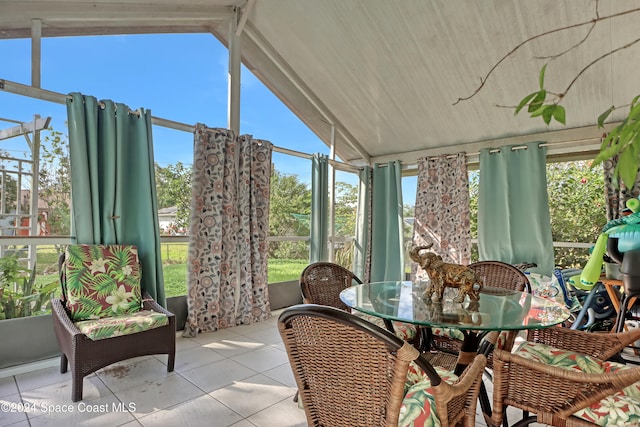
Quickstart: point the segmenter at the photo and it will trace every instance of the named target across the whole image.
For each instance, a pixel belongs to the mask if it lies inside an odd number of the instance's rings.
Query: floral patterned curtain
[[[192,337],[203,331],[213,331],[242,324],[250,324],[271,317],[267,283],[267,247],[272,145],[269,141],[254,140],[249,136],[236,136],[233,131],[224,129],[210,129],[199,123],[195,130],[192,200],[188,262],[188,314],[183,336]]]
[[[454,155],[446,155],[422,158],[418,162],[418,176],[415,209],[413,245],[423,245],[433,243],[432,250],[441,256],[444,261],[462,264],[468,264],[470,260],[470,250],[471,246],[470,231],[469,188],[467,170],[466,153],[462,152]],[[422,271],[416,272],[417,265],[413,263],[412,270],[419,280],[426,273]]]

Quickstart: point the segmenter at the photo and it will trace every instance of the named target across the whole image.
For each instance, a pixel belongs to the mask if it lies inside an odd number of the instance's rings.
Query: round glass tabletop
[[[341,300],[350,307],[358,311],[386,319],[433,327],[446,327],[464,330],[505,330],[534,329],[552,326],[567,320],[570,316],[569,310],[554,301],[526,293],[498,288],[484,287],[481,292],[479,302],[469,301],[467,297],[463,303],[452,302],[457,294],[457,289],[447,287],[442,302],[427,301],[423,298],[426,282],[390,281],[357,285],[343,290],[340,295]]]

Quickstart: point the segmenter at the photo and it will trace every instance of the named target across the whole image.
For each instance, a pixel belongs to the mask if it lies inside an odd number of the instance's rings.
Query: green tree
[[[301,182],[297,175],[285,175],[273,168],[271,176],[269,232],[270,236],[309,236],[310,232],[308,219],[310,214],[311,198],[311,191],[307,184]],[[270,242],[269,249],[269,257],[285,259],[301,259],[308,258],[308,242]]]
[[[607,221],[603,191],[604,187],[604,179],[601,167],[591,168],[591,162],[585,161],[551,163],[547,165],[547,182],[553,241],[559,242],[579,242],[588,243],[595,242],[603,227]],[[555,248],[555,261],[557,266],[563,268],[576,267],[583,268],[588,259],[588,249],[572,248],[560,248]]]
[[[338,181],[336,185],[335,212],[335,223],[336,235],[345,236],[354,236],[355,232],[355,226],[358,196],[358,187],[348,183]]]
[[[17,192],[17,180],[10,174],[3,171],[0,180],[0,197],[2,197],[4,201],[4,212],[0,212],[0,215],[12,212],[12,210],[16,208]],[[0,149],[0,168],[3,169],[7,168],[12,169],[8,165],[12,162],[6,158],[10,157],[8,152]]]
[[[176,220],[176,227],[187,230],[189,226],[191,199],[192,169],[178,161],[176,164],[171,164],[166,167],[161,167],[155,163],[155,170],[156,184],[158,205],[159,209],[176,206],[177,207]]]
[[[17,183],[16,179],[7,173],[3,173],[2,181],[0,181],[0,194],[4,199],[5,207],[4,212],[0,212],[0,214],[4,214],[9,213],[16,208],[17,187]]]
[[[70,235],[70,198],[71,190],[69,148],[68,137],[50,127],[41,147],[39,178],[39,198],[45,202],[49,212],[47,221],[52,235]]]
[[[355,232],[356,217],[358,202],[358,186],[337,180],[336,185],[335,210],[334,214],[335,222],[335,236],[355,237]],[[349,240],[345,242],[336,242],[334,245],[334,261],[339,264],[350,270],[353,266],[353,241]]]

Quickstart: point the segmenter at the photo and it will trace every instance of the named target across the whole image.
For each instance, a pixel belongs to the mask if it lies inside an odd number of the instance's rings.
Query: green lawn
[[[162,244],[161,248],[163,263],[163,271],[165,286],[165,293],[167,297],[182,295],[186,295],[187,267],[187,242],[178,244]],[[292,280],[298,280],[302,271],[308,264],[308,259],[268,259],[268,283],[274,283]],[[54,246],[38,246],[36,266],[37,275],[36,284],[47,284],[59,280],[57,266],[58,254]]]
[[[298,280],[302,271],[308,264],[308,260],[288,260],[270,259],[268,263],[268,283],[274,283],[292,280]],[[163,265],[163,269],[165,286],[165,293],[167,297],[182,295],[186,295],[186,286],[187,274],[186,263]]]

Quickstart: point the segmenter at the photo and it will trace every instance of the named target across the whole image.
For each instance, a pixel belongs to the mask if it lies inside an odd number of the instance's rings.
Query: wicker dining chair
[[[621,333],[593,333],[558,327],[530,331],[527,341],[520,344],[511,352],[503,350],[494,350],[493,357],[493,412],[489,424],[497,427],[501,425],[508,426],[505,409],[509,406],[523,410],[525,417],[513,425],[520,427],[536,422],[559,427],[592,427],[597,425],[640,426],[640,367],[631,367],[608,360],[628,345],[640,338],[640,330]],[[528,416],[529,412],[536,414]]]
[[[362,426],[434,425],[434,418],[438,418],[442,427],[454,426],[460,423],[467,427],[475,426],[475,413],[482,374],[487,358],[480,354],[459,378],[441,368],[435,368],[412,346],[388,331],[347,312],[331,307],[312,304],[301,304],[284,310],[279,317],[278,326],[300,394],[309,426],[353,427]]]
[[[300,279],[300,287],[302,295],[303,303],[324,305],[340,309],[344,311],[351,312],[351,308],[346,305],[341,301],[339,296],[341,291],[354,285],[363,283],[355,274],[343,266],[329,262],[317,262],[309,265],[302,271]],[[402,339],[412,342],[418,337],[416,326],[402,322],[393,321],[390,325],[392,332]],[[353,313],[379,326],[385,327],[384,321],[380,318],[358,313]]]

